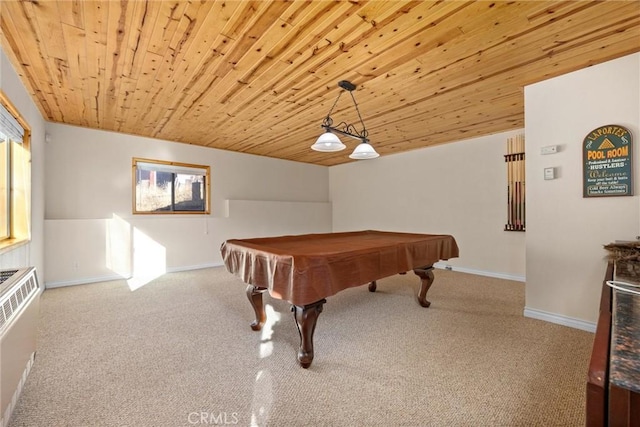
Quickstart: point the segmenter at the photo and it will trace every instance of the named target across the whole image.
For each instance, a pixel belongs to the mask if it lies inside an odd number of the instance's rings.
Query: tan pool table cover
[[[389,276],[410,271],[415,268],[429,266],[438,261],[458,257],[459,251],[455,239],[449,235],[438,235],[373,231],[315,234],[276,237],[228,240],[221,245],[221,252],[226,268],[250,285],[266,288],[273,297],[301,306],[316,302],[347,288],[361,285]]]

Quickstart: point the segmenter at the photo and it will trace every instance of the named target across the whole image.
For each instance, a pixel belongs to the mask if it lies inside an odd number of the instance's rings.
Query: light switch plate
[[[544,179],[547,180],[551,180],[555,179],[555,169],[554,167],[544,168]]]

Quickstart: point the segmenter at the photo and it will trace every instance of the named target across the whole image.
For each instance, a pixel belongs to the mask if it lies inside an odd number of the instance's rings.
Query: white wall
[[[524,232],[503,232],[507,218],[506,167],[504,159],[507,139],[523,131],[508,132],[382,157],[377,159],[331,167],[329,173],[333,214],[333,231],[369,229],[419,232],[437,234],[453,234],[460,248],[460,258],[448,261],[456,270],[523,280],[525,272]]]
[[[640,54],[635,54],[532,85],[525,88],[525,104],[527,180],[526,285],[526,315],[562,322],[563,317],[585,321],[590,324],[596,321],[601,286],[606,264],[603,245],[617,239],[630,240],[639,235],[640,202],[638,196],[590,198],[582,198],[582,142],[590,131],[607,124],[619,124],[629,129],[634,140],[634,186],[636,195],[640,190],[640,171],[638,167],[638,143],[640,139]],[[559,173],[558,179],[548,181],[543,180],[544,167],[556,167]],[[540,147],[559,144],[560,153],[552,155],[540,155]]]
[[[48,123],[46,128],[51,140],[46,145],[47,168],[46,193],[46,245],[47,287],[103,280],[117,276],[135,276],[140,269],[136,264],[140,253],[154,254],[154,263],[173,271],[221,264],[219,248],[224,239],[331,231],[331,213],[328,184],[328,168],[159,140],[65,125]],[[211,167],[212,215],[132,215],[132,157],[138,157],[207,165]]]
[[[0,256],[0,270],[31,266],[35,266],[41,283],[44,272],[44,195],[45,164],[44,149],[45,122],[29,95],[2,49],[0,49],[0,88],[26,121],[31,129],[31,240],[29,244],[3,252]]]

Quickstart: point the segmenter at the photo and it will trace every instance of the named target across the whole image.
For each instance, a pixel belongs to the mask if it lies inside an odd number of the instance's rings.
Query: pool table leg
[[[429,307],[431,303],[426,299],[426,295],[434,280],[433,268],[431,265],[426,267],[418,268],[413,270],[415,274],[419,276],[421,280],[421,285],[417,297],[419,304],[423,307]]]
[[[313,340],[313,336],[318,317],[322,311],[323,305],[327,300],[323,299],[314,303],[302,306],[293,305],[291,309],[294,314],[294,318],[297,326],[300,338],[300,347],[298,353],[298,360],[301,366],[306,369],[311,365],[314,357]]]
[[[266,314],[264,309],[263,298],[263,293],[268,289],[250,285],[248,285],[246,289],[246,293],[249,300],[254,310],[257,319],[250,324],[252,330],[257,331],[261,330],[262,327],[266,321]]]

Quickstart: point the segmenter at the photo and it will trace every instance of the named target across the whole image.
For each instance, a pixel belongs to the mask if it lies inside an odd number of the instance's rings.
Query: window
[[[29,127],[1,91],[0,94],[0,250],[29,239],[29,229],[30,217],[29,204],[30,178]]]
[[[169,214],[173,213],[190,214],[209,214],[209,176],[210,170],[209,166],[144,159],[133,158],[133,214]]]
[[[0,211],[2,215],[0,218],[0,239],[8,239],[10,236],[10,182],[10,140],[2,131],[2,127],[0,127]]]

